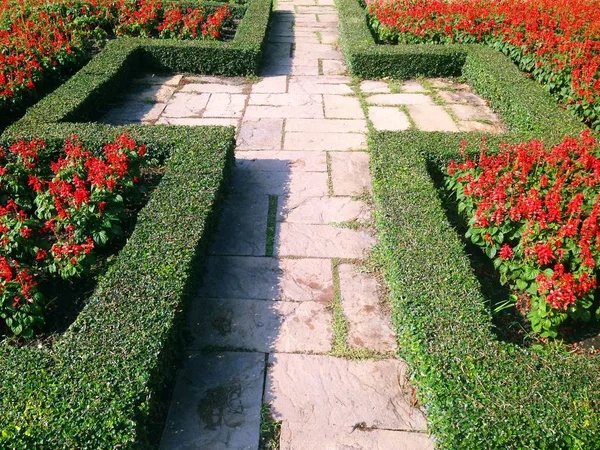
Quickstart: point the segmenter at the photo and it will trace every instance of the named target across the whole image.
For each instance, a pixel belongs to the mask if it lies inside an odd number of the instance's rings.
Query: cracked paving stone
[[[178,372],[175,388],[159,450],[192,449],[230,450],[258,450],[265,363],[264,353],[241,353],[225,352],[201,355],[193,354],[187,356],[183,366]]]
[[[237,138],[237,150],[277,150],[281,149],[282,136],[283,130],[283,119],[260,119],[253,121],[248,120],[243,121]]]
[[[307,152],[299,151],[290,152],[286,151],[277,151],[259,150],[257,151],[248,151],[238,152],[236,159],[236,165],[240,170],[247,171],[263,171],[290,172],[290,170],[308,172],[327,172],[326,152],[308,151]]]
[[[367,221],[371,216],[368,205],[358,200],[354,200],[350,197],[303,197],[291,195],[286,198],[281,198],[278,203],[278,213],[277,220],[292,223],[319,224],[336,223],[360,221]]]
[[[329,152],[331,163],[331,177],[333,188],[335,195],[352,196],[362,194],[371,190],[371,179],[369,167],[369,154],[365,152]]]
[[[301,302],[310,301],[328,304],[333,300],[333,279],[331,262],[323,259],[280,259],[265,257],[209,256],[206,260],[201,284],[197,295],[203,297],[293,301]]]

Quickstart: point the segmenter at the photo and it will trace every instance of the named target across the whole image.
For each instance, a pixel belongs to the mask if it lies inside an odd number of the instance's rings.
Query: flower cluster
[[[382,39],[409,42],[443,43],[448,42],[470,43],[479,42],[489,45],[508,55],[524,70],[528,72],[593,128],[600,129],[600,14],[600,0],[577,0],[567,1],[545,0],[498,0],[493,2],[481,0],[370,0],[368,6],[372,25]]]
[[[39,0],[0,0],[0,99],[0,111],[19,107],[35,90],[37,85],[47,78],[79,66],[96,48],[104,43],[107,37],[118,36],[136,36],[179,39],[220,39],[223,27],[230,22],[231,14],[227,5],[219,7],[211,13],[204,8],[182,8],[175,3],[163,5],[160,0],[55,0],[50,2]]]
[[[56,275],[66,279],[85,274],[94,262],[94,250],[122,234],[120,224],[125,216],[125,205],[123,195],[134,197],[145,189],[138,183],[146,149],[124,134],[112,143],[105,145],[102,156],[97,156],[85,148],[76,136],[67,139],[58,157],[48,150],[43,140],[20,141],[13,144],[6,150],[0,148],[0,300],[0,316],[14,333],[30,336],[37,325],[43,323],[44,299],[37,287],[39,278]]]
[[[586,321],[591,318],[597,281],[597,266],[600,261],[600,147],[589,131],[584,131],[579,139],[567,137],[559,145],[549,146],[538,140],[519,144],[502,145],[499,152],[489,152],[484,141],[478,159],[465,158],[460,164],[452,160],[448,169],[447,185],[457,197],[459,212],[467,214],[469,229],[466,236],[484,249],[500,273],[502,282],[511,284],[515,289],[526,292],[531,298],[529,316],[533,330],[547,336],[556,336],[557,327],[568,318]]]

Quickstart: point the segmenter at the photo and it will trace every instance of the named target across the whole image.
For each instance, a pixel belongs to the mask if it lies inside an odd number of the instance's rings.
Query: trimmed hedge
[[[378,227],[384,261],[385,277],[390,287],[393,315],[402,354],[410,363],[421,400],[428,412],[431,432],[435,435],[437,448],[591,449],[600,448],[600,359],[557,351],[538,352],[498,341],[493,332],[490,312],[457,232],[449,222],[428,169],[428,165],[445,165],[450,157],[456,157],[461,139],[478,141],[480,136],[473,134],[456,134],[407,132],[403,133],[375,133],[370,136],[370,145]],[[519,140],[519,136],[511,135],[508,139]]]
[[[546,135],[550,134],[558,138],[568,134],[578,134],[585,126],[569,112],[560,108],[553,97],[541,86],[518,69],[509,58],[497,51],[480,45],[441,45],[429,44],[407,45],[380,45],[375,41],[367,22],[367,14],[357,0],[336,0],[340,15],[340,24],[342,47],[346,63],[353,74],[362,78],[378,78],[389,77],[403,79],[419,77],[441,77],[462,75],[473,87],[476,92],[489,101],[491,105],[502,117],[511,131],[529,133],[533,136]]]
[[[68,137],[74,130],[87,146],[107,142],[125,130],[139,142],[147,144],[150,155],[159,157],[169,155],[165,163],[165,174],[146,205],[139,214],[134,232],[105,275],[99,280],[97,288],[71,327],[55,341],[52,348],[16,348],[0,342],[0,358],[2,365],[0,376],[0,448],[22,449],[49,448],[109,449],[116,448],[151,448],[159,439],[167,406],[161,396],[172,377],[181,342],[182,317],[186,300],[193,292],[195,279],[204,255],[217,208],[233,163],[234,128],[143,126],[119,127],[66,124],[53,129],[48,125],[39,129],[35,135],[51,142]]]
[[[150,70],[236,76],[243,76],[256,74],[259,68],[264,40],[272,7],[272,0],[250,0],[246,8],[239,6],[233,7],[234,16],[243,17],[237,28],[235,38],[230,42],[140,38],[120,38],[110,41],[101,52],[92,59],[89,63],[52,93],[28,109],[24,117],[7,129],[5,133],[12,136],[28,128],[35,128],[41,123],[66,122],[83,122],[95,120],[109,107],[110,100],[115,98],[128,84],[136,73]],[[198,5],[198,2],[182,2],[182,4]]]

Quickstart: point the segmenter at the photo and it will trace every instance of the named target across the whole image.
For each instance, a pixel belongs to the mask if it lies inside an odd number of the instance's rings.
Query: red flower
[[[499,257],[502,259],[506,260],[507,259],[511,259],[514,255],[514,253],[512,249],[508,244],[504,244],[501,249],[499,253]]]

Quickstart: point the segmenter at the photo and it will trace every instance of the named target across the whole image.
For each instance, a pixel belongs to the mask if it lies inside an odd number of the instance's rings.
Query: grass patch
[[[269,200],[268,211],[267,223],[266,236],[266,243],[265,256],[272,257],[274,253],[274,246],[276,231],[277,212],[278,206],[278,197],[275,195],[269,195],[268,200]]]
[[[259,450],[280,450],[281,422],[277,422],[273,418],[271,410],[271,405],[267,403],[263,403],[261,410],[261,418],[260,433]]]

